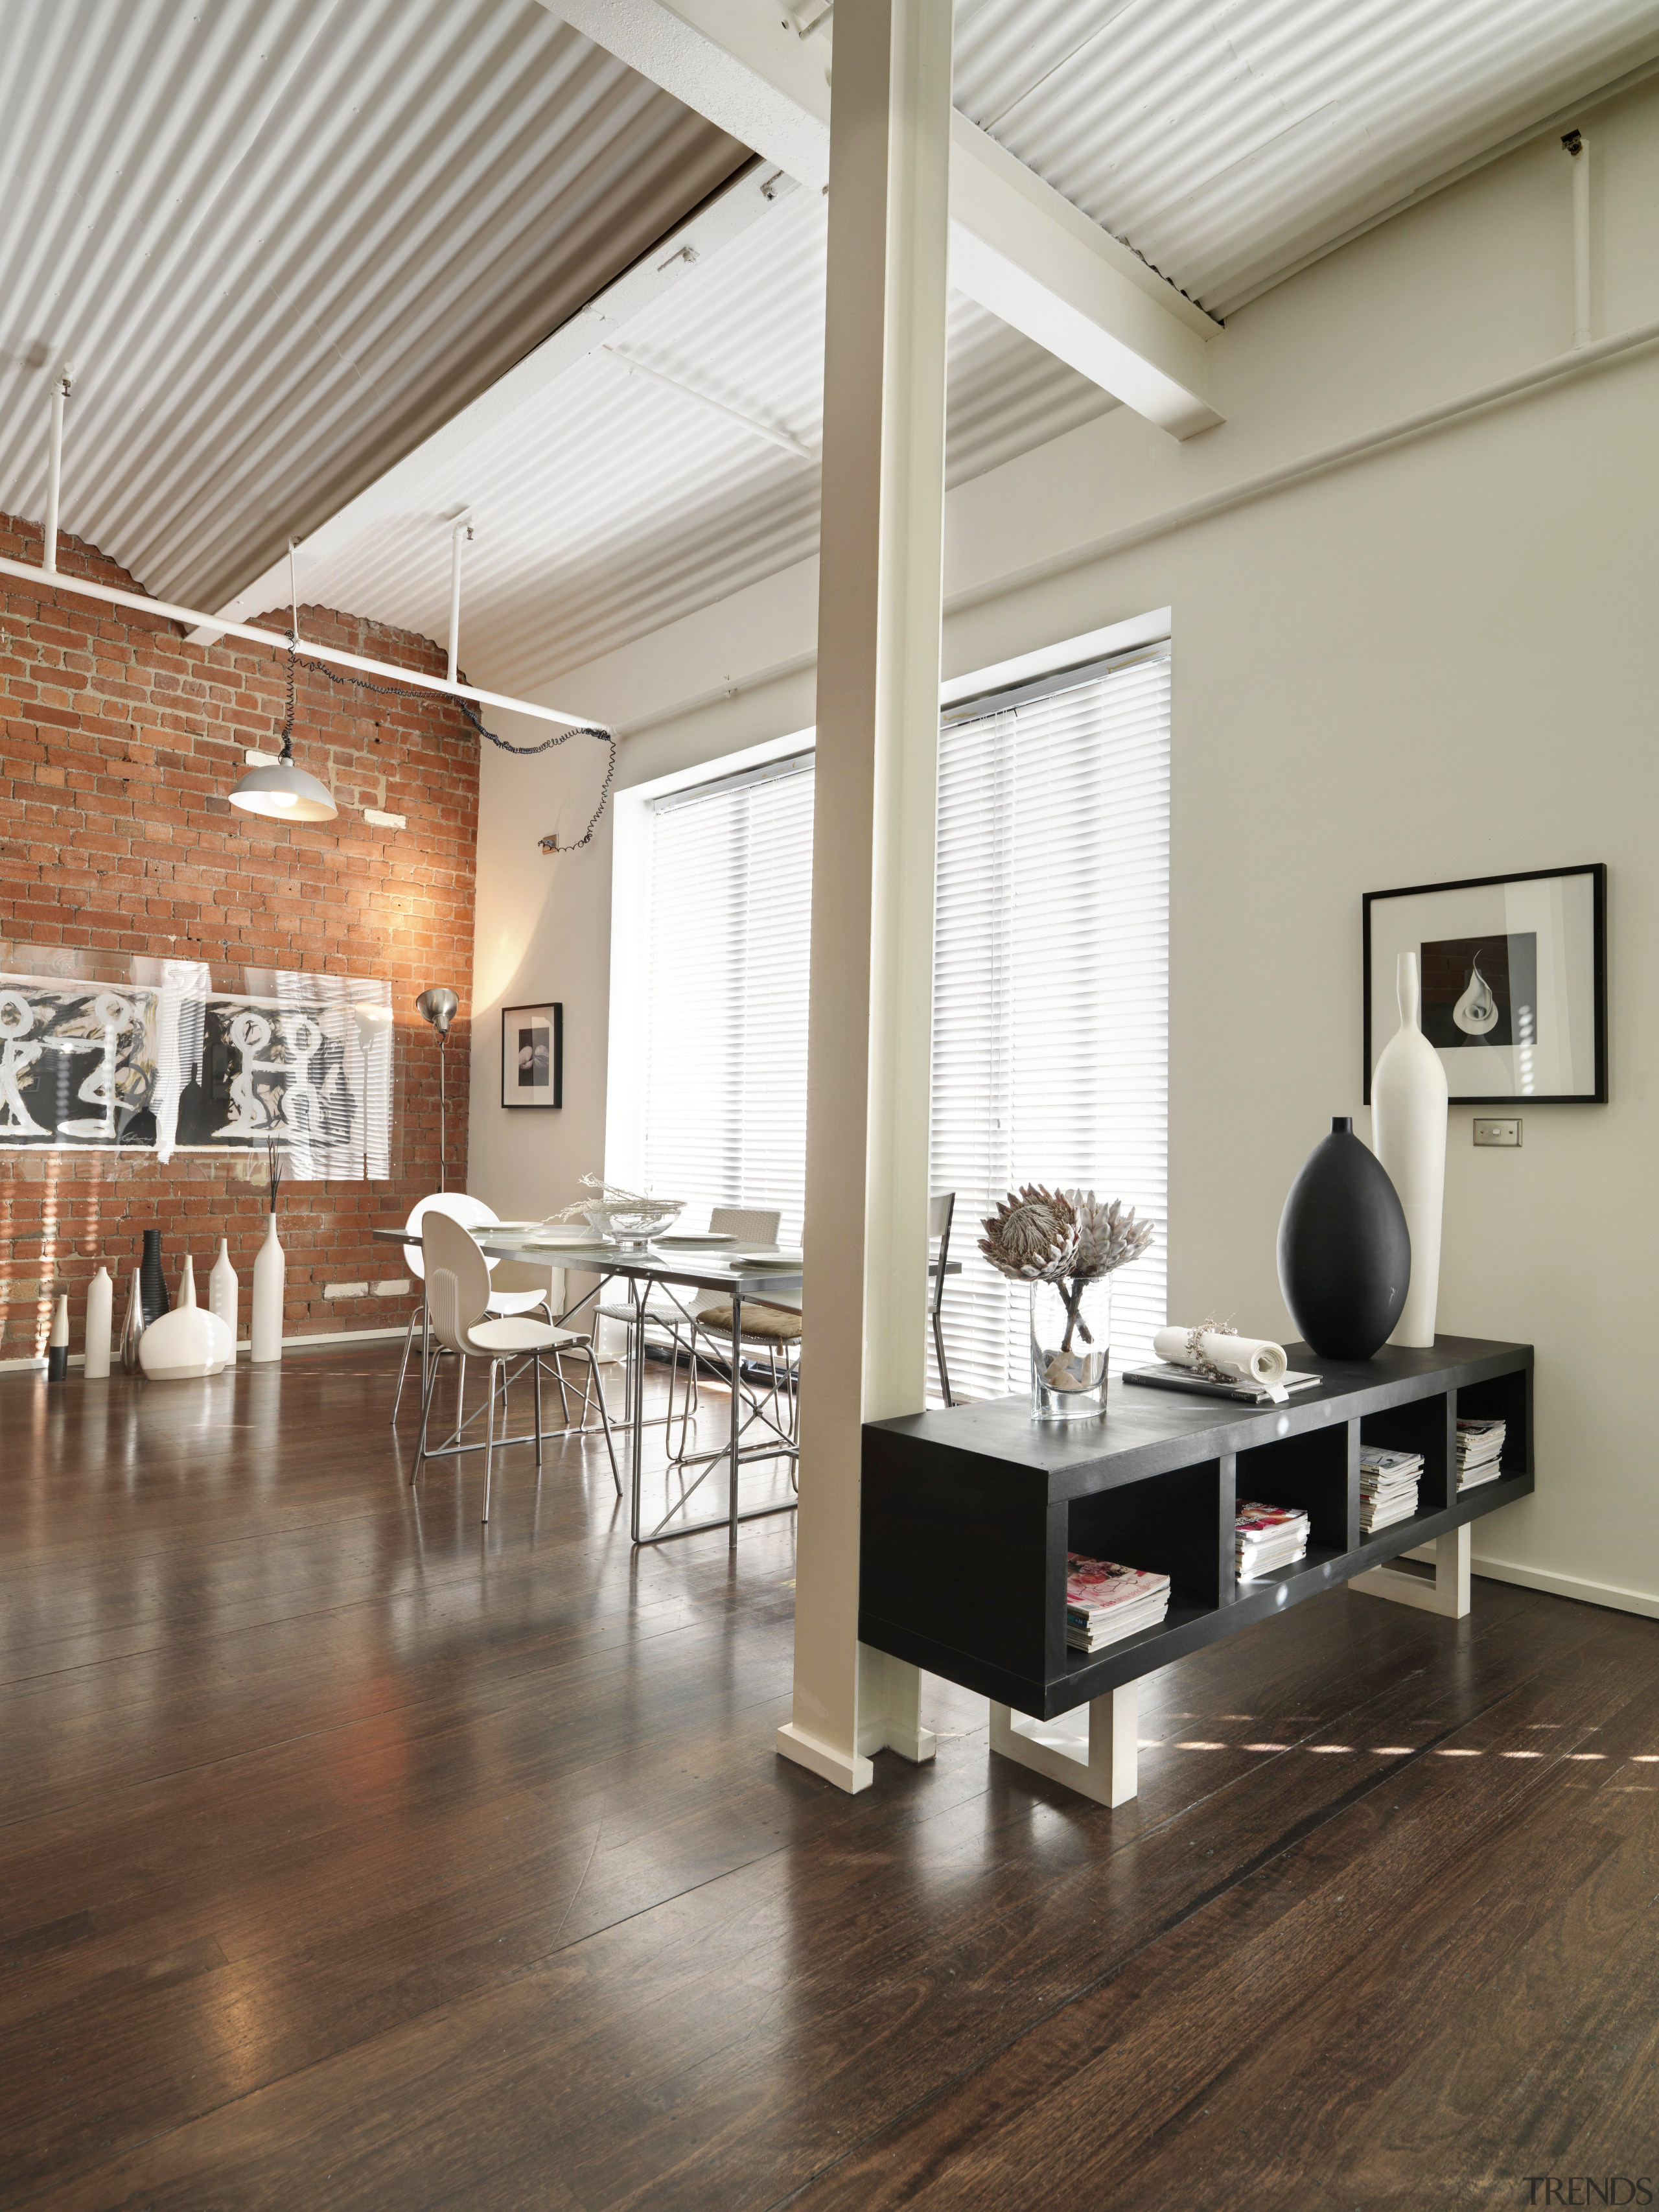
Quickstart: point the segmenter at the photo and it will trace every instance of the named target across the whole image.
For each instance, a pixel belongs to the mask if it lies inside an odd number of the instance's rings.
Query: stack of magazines
[[[1502,1472],[1500,1462],[1507,1426],[1504,1421],[1459,1419],[1457,1422],[1457,1486],[1459,1492],[1498,1479]]]
[[[1247,1580],[1294,1562],[1304,1556],[1310,1530],[1306,1510],[1253,1503],[1240,1503],[1236,1519],[1237,1571],[1240,1580]]]
[[[1170,1600],[1169,1576],[1069,1553],[1066,1601],[1066,1638],[1068,1648],[1092,1653],[1164,1620]]]
[[[1362,1444],[1360,1463],[1361,1520],[1363,1533],[1369,1534],[1414,1516],[1418,1509],[1419,1486],[1424,1466],[1423,1456]]]

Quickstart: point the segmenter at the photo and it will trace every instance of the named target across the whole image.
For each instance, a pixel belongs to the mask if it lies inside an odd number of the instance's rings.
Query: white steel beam
[[[794,187],[752,164],[459,413],[295,545],[301,563],[313,562],[351,543],[384,520],[423,509],[433,478],[521,410],[544,410],[556,403],[558,382],[618,337],[670,289],[696,280],[719,252],[763,217]],[[286,602],[288,563],[284,554],[216,610],[224,624],[240,621]],[[224,630],[210,623],[191,633],[191,641],[210,645]]]
[[[1182,439],[1222,420],[1209,401],[1210,345],[1220,325],[961,113],[951,113],[951,283],[1140,414]],[[829,25],[806,39],[772,0],[541,0],[550,11],[799,180],[817,189],[829,183]]]
[[[862,1423],[921,1410],[924,1399],[933,921],[941,605],[952,0],[841,0],[828,253],[806,1155],[805,1261],[811,1290],[813,1353],[802,1373],[793,1716],[777,1735],[778,1751],[851,1791],[868,1785],[873,1751],[930,1757],[933,1740],[918,1723],[916,1668],[860,1646],[857,1636]]]

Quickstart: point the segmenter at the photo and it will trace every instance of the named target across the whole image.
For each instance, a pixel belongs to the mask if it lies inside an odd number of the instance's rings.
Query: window
[[[653,805],[643,1146],[644,1188],[686,1200],[690,1218],[714,1205],[781,1206],[781,1241],[797,1242],[801,1233],[804,1188],[813,775],[811,755],[658,799]]]
[[[943,1312],[953,1386],[964,1396],[988,1396],[1025,1387],[1026,1329],[1023,1297],[978,1255],[979,1222],[1006,1190],[1034,1179],[1126,1199],[1158,1225],[1152,1249],[1114,1279],[1114,1358],[1145,1360],[1166,1316],[1170,663],[1167,645],[1082,676],[1077,672],[1006,697],[951,709],[940,738],[931,1178],[933,1189],[957,1191],[952,1250],[963,1272],[947,1284]]]
[[[1170,665],[1165,645],[948,710],[940,743],[931,1187],[957,1193],[951,1252],[963,1270],[947,1285],[943,1311],[953,1384],[963,1396],[988,1396],[1024,1388],[1024,1299],[978,1255],[979,1221],[1006,1189],[1036,1178],[1125,1198],[1158,1224],[1152,1250],[1115,1279],[1114,1355],[1143,1360],[1165,1317]],[[657,799],[652,809],[642,1144],[645,1188],[684,1199],[693,1216],[710,1204],[779,1205],[786,1243],[800,1236],[804,1190],[812,767],[811,754]]]

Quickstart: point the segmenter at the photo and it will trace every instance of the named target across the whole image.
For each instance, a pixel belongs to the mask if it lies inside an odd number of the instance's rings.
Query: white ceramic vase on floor
[[[231,1358],[234,1359],[239,1326],[239,1280],[228,1253],[228,1238],[222,1237],[217,1255],[209,1276],[209,1308],[229,1329],[232,1346]]]
[[[250,1353],[254,1364],[281,1361],[283,1344],[283,1322],[285,1288],[285,1256],[277,1235],[275,1212],[269,1217],[266,1237],[256,1258],[253,1270]]]
[[[221,1373],[234,1349],[224,1324],[197,1304],[192,1260],[186,1256],[180,1279],[179,1304],[173,1310],[159,1316],[144,1329],[138,1346],[139,1362],[147,1377],[156,1381],[204,1378]]]
[[[87,1297],[84,1376],[87,1380],[108,1378],[111,1369],[113,1287],[106,1266],[100,1264],[89,1285]]]
[[[1401,1025],[1377,1062],[1372,1085],[1374,1150],[1399,1194],[1411,1237],[1411,1272],[1402,1316],[1388,1341],[1402,1346],[1431,1347],[1434,1344],[1442,1234],[1449,1089],[1443,1062],[1420,1028],[1420,980],[1416,952],[1403,952],[1398,957],[1397,984]]]

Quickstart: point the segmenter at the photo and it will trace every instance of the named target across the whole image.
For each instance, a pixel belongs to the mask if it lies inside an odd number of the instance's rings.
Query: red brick
[[[392,982],[400,1028],[391,1181],[286,1185],[282,1206],[291,1326],[313,1332],[401,1322],[407,1302],[365,1300],[339,1308],[320,1299],[324,1281],[393,1273],[397,1262],[368,1239],[369,1227],[399,1219],[436,1181],[436,1067],[412,1003],[439,963],[466,1001],[470,975],[477,746],[465,722],[441,701],[385,701],[301,671],[298,747],[351,805],[381,803],[410,817],[406,834],[374,833],[357,815],[284,830],[234,813],[225,799],[248,744],[267,747],[283,715],[284,661],[238,640],[198,647],[167,621],[27,588],[0,592],[0,724],[12,805],[0,858],[0,938],[86,948],[94,974],[118,979],[131,956],[184,950],[208,960],[217,984],[239,988],[245,965],[376,975]],[[143,1226],[161,1225],[170,1277],[188,1248],[204,1270],[225,1233],[245,1285],[264,1231],[264,1196],[224,1156],[179,1154],[164,1169],[149,1155],[112,1160],[97,1153],[0,1153],[0,1275],[53,1280],[70,1291],[77,1348],[86,1285],[100,1256],[119,1279],[137,1263]],[[413,669],[441,674],[445,655],[430,641],[320,607],[301,615],[313,638]],[[34,1351],[50,1322],[50,1299],[1,1306],[0,1358]],[[62,569],[132,590],[132,579],[94,549],[65,538]],[[0,551],[38,561],[41,539],[34,526],[0,514]],[[465,1127],[468,1046],[460,1024],[449,1059],[454,1127]],[[262,624],[285,635],[286,609]]]

